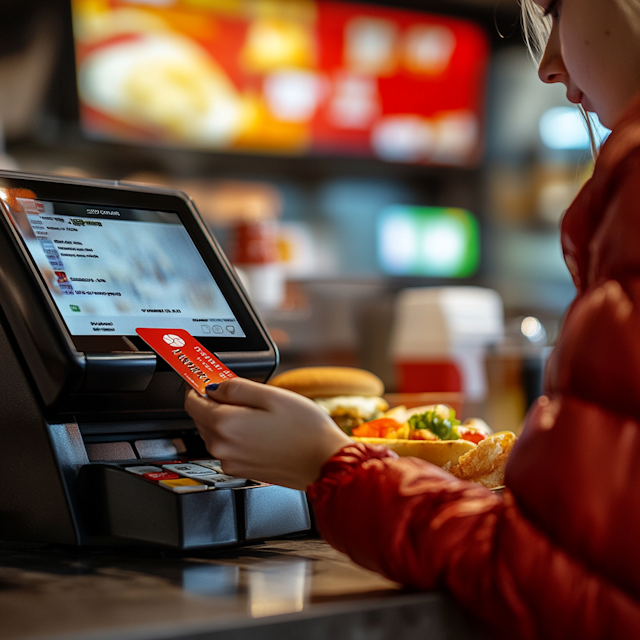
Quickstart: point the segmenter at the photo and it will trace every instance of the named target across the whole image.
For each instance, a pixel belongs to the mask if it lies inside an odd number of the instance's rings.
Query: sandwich
[[[328,413],[341,429],[351,436],[353,429],[364,423],[380,417],[389,407],[388,403],[381,397],[384,391],[384,384],[375,374],[359,368],[323,366],[292,369],[274,377],[268,384],[295,392],[313,400]]]
[[[460,421],[455,418],[455,411],[447,405],[431,405],[409,409],[403,406],[396,407],[384,413],[382,417],[360,425],[351,432],[354,440],[371,444],[384,444],[401,456],[417,457],[441,466],[448,463],[456,464],[460,456],[475,448],[475,444],[467,434],[468,428],[461,429]]]
[[[462,422],[456,418],[455,410],[446,405],[430,405],[412,408],[399,406],[389,409],[388,403],[383,399],[384,385],[376,375],[362,369],[326,366],[294,369],[275,376],[268,384],[298,393],[312,400],[325,410],[342,429],[357,442],[384,445],[400,455],[420,458],[443,468],[457,477],[494,488],[502,485],[507,460],[516,438],[511,432],[503,432],[492,435],[491,430],[482,419],[470,418]]]
[[[495,488],[503,485],[507,461],[517,437],[509,431],[491,434],[491,430],[482,419],[471,418],[462,423],[455,416],[455,411],[447,405],[432,405],[408,410],[403,407],[396,407],[385,413],[383,417],[361,425],[353,430],[352,436],[354,440],[371,444],[383,444],[399,455],[420,458],[437,465],[448,471],[458,478],[481,484],[489,488]]]

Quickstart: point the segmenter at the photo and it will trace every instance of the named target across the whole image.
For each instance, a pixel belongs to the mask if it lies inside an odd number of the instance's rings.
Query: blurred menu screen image
[[[81,123],[84,133],[93,139],[204,150],[293,155],[330,155],[377,158],[388,161],[461,166],[470,166],[478,162],[482,146],[482,115],[489,48],[483,29],[469,21],[419,12],[355,3],[314,0],[235,0],[220,2],[193,0],[136,1],[132,0],[72,0],[73,20]]]

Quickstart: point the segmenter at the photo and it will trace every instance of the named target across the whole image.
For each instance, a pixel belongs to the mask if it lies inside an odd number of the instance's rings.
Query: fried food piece
[[[504,484],[504,472],[509,455],[516,441],[516,436],[510,432],[503,432],[489,437],[479,442],[477,446],[460,457],[457,465],[445,465],[445,469],[458,478],[477,483],[489,488],[494,488]]]

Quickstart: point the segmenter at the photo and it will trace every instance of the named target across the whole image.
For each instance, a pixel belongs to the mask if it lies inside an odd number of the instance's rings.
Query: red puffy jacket
[[[320,531],[328,542],[360,564],[401,583],[424,589],[445,588],[503,638],[586,639],[640,638],[640,100],[625,115],[602,148],[593,175],[565,215],[562,225],[562,250],[578,291],[547,367],[544,396],[533,406],[507,466],[505,492],[499,496],[477,485],[459,481],[432,464],[409,458],[400,458],[385,448],[357,444],[344,448],[324,465],[321,478],[308,489]]]

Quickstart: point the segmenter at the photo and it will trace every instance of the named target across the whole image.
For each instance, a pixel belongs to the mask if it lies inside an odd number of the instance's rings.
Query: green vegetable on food
[[[452,409],[443,405],[437,405],[435,409],[424,413],[411,416],[408,421],[411,427],[415,429],[427,429],[442,440],[455,440],[460,439],[456,427],[462,423],[455,418],[455,411]]]

